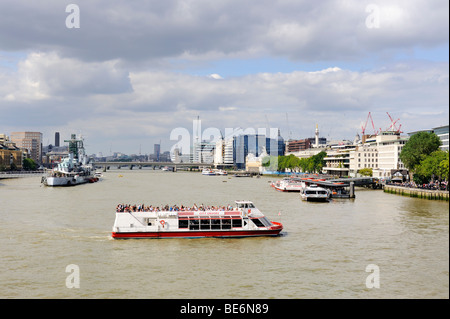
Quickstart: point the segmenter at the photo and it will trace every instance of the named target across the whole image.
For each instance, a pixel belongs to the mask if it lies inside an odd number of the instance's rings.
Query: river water
[[[216,176],[203,176],[199,173],[127,170],[108,170],[100,182],[67,188],[53,188],[40,186],[40,176],[0,181],[0,298],[146,298],[153,299],[280,298],[286,299],[311,298],[449,298],[449,203],[384,194],[381,190],[356,189],[356,200],[334,200],[328,203],[302,202],[298,193],[279,193],[268,185],[272,178],[243,178]],[[119,203],[172,204],[232,204],[239,199],[249,199],[272,220],[284,223],[283,235],[278,237],[229,239],[147,239],[111,240],[115,206]]]

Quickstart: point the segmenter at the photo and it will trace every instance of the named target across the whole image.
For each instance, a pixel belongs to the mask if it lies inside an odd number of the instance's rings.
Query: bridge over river
[[[162,167],[169,167],[175,171],[179,168],[200,169],[198,168],[205,167],[210,168],[214,166],[213,164],[197,163],[184,163],[162,162],[94,162],[92,166],[104,168],[102,169],[105,170],[109,167],[114,166],[118,168],[129,167],[129,169],[133,169],[135,167],[139,168],[146,167],[151,167],[154,169]]]

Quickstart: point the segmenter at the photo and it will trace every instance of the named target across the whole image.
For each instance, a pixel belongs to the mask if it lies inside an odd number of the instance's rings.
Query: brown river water
[[[303,203],[298,193],[281,193],[269,186],[274,177],[238,178],[230,176],[203,176],[199,173],[124,169],[107,171],[100,182],[65,188],[53,188],[40,186],[40,176],[0,181],[0,298],[138,298],[241,299],[378,298],[449,298],[449,203],[404,197],[357,187],[355,200],[333,200],[328,203]],[[110,237],[117,203],[172,204],[213,204],[227,205],[243,199],[251,200],[268,217],[285,225],[280,237],[225,239],[212,238],[198,239],[143,239],[115,240]]]

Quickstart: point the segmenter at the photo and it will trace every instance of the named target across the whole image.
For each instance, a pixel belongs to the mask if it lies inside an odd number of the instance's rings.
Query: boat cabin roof
[[[244,200],[236,200],[235,202],[238,208],[255,208],[255,207],[252,201]]]

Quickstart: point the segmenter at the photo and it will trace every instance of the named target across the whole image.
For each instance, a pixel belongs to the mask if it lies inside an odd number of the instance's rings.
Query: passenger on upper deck
[[[135,205],[127,204],[119,204],[115,207],[117,212],[148,212],[171,211],[233,211],[233,205],[221,206],[211,206],[202,204],[198,206],[194,203],[193,207],[189,207],[184,205],[179,206],[175,204],[176,205],[169,206],[168,204],[164,205],[159,206],[155,207],[151,205],[146,207],[144,204]]]

